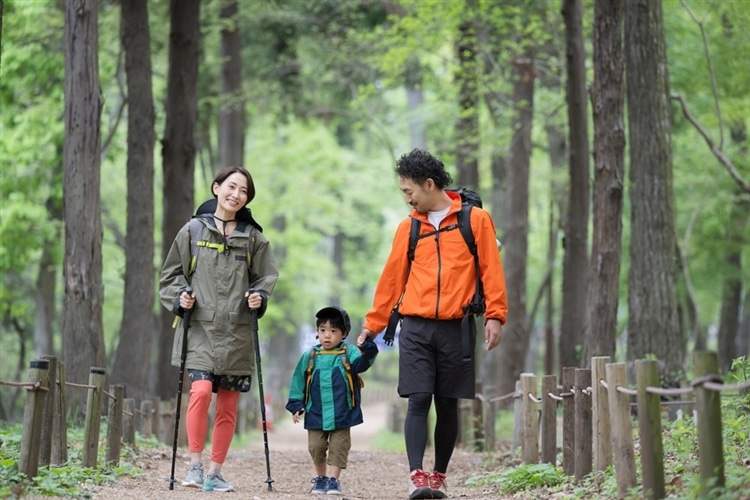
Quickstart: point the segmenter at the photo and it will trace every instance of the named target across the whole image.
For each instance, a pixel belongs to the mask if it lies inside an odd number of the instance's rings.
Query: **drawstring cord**
[[[223,226],[220,232],[221,232],[223,240],[224,246],[224,254],[228,253],[229,247],[227,239],[226,229],[228,222],[234,222],[237,220],[233,219],[229,220],[225,220],[219,217],[214,214],[213,218],[223,223]]]

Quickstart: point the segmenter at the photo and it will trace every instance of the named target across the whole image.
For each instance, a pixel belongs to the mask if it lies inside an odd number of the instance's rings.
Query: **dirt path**
[[[306,449],[306,432],[302,426],[285,420],[268,433],[272,492],[268,490],[265,448],[262,436],[243,450],[231,450],[222,471],[225,478],[237,488],[236,493],[228,493],[229,498],[246,499],[307,499],[319,497],[310,495],[311,479],[314,474],[313,467]],[[343,499],[407,499],[408,464],[405,453],[395,453],[372,451],[370,444],[373,438],[386,424],[387,403],[364,407],[365,423],[352,429],[353,443],[349,458],[349,467],[341,475]],[[114,486],[100,487],[91,491],[91,498],[100,499],[133,498],[144,499],[175,499],[205,497],[208,493],[176,484],[174,490],[169,490],[168,481],[171,469],[171,447],[157,450],[143,450],[137,462],[143,473],[140,477],[119,480]],[[495,491],[468,487],[464,483],[470,477],[481,474],[485,455],[456,450],[448,472],[449,498],[494,499],[502,498]],[[175,476],[178,481],[183,479],[190,458],[185,449],[179,449],[177,457]],[[429,449],[424,460],[426,469],[432,465],[432,455]]]

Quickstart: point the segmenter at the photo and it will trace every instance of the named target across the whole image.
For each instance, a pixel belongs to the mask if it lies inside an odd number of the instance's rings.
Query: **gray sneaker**
[[[204,481],[204,469],[202,464],[198,463],[193,463],[190,468],[187,475],[186,479],[182,483],[183,487],[184,486],[199,488],[203,487]]]
[[[203,491],[208,492],[213,491],[222,492],[226,492],[235,491],[234,486],[224,480],[220,472],[218,472],[211,474],[210,472],[206,477],[205,483],[203,486]]]

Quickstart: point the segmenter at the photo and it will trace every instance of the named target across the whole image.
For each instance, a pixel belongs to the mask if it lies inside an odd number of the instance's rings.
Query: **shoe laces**
[[[428,475],[429,488],[433,489],[448,488],[445,481],[446,475],[436,471],[434,471]]]
[[[422,470],[419,469],[412,472],[410,476],[412,483],[418,488],[429,487],[429,474]]]
[[[226,482],[220,472],[215,472],[217,473],[210,474],[207,476],[211,479],[217,482],[226,483]]]

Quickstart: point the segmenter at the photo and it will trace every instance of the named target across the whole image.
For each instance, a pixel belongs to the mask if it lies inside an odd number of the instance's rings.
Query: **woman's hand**
[[[262,304],[262,297],[260,293],[256,292],[251,292],[249,291],[244,294],[247,300],[248,307],[251,309],[259,309]]]
[[[180,296],[179,304],[182,309],[187,310],[191,310],[195,303],[196,298],[194,292],[187,293],[187,291],[183,291]]]

